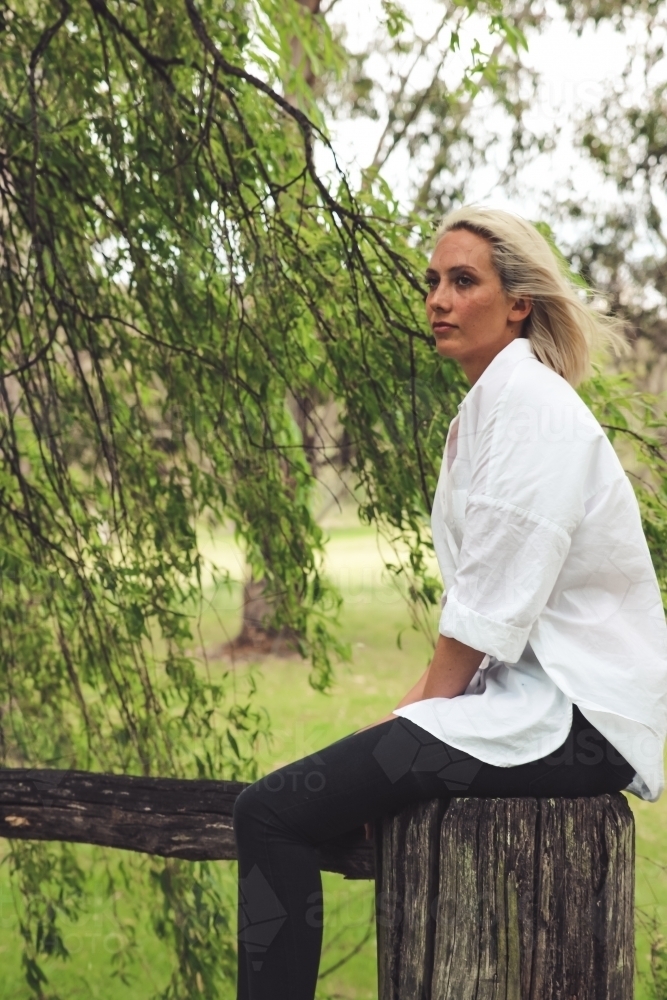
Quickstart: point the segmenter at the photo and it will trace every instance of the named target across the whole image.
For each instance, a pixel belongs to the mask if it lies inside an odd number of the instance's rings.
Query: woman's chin
[[[461,345],[456,343],[456,341],[442,337],[438,337],[435,342],[436,351],[441,356],[449,359],[458,360],[460,352]]]

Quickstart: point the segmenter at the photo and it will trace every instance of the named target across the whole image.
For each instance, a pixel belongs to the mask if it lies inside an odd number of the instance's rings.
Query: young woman
[[[525,221],[498,210],[463,208],[444,218],[426,275],[426,309],[438,353],[460,363],[471,385],[448,434],[432,515],[434,546],[445,584],[438,639],[431,665],[393,711],[377,722],[252,784],[237,799],[234,818],[239,860],[239,1000],[314,1000],[321,944],[322,906],[317,844],[420,800],[443,796],[584,796],[628,790],[654,801],[663,789],[663,748],[667,726],[667,633],[660,595],[633,490],[603,430],[573,388],[588,373],[590,346],[615,337],[614,328],[582,303],[541,234]]]

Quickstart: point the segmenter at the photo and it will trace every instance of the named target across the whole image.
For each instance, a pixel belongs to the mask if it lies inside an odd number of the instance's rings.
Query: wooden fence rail
[[[237,856],[232,824],[233,805],[245,784],[233,781],[191,780],[140,777],[69,770],[29,769],[0,769],[0,836],[5,838],[79,842],[189,860],[233,860]],[[350,879],[373,879],[375,869],[373,843],[364,839],[363,827],[349,835],[327,842],[320,850],[322,870],[337,872]]]

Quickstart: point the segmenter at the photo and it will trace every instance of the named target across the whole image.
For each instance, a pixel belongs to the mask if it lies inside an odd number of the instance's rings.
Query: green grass
[[[272,741],[260,747],[260,769],[265,772],[312,752],[385,714],[422,672],[428,659],[428,642],[410,628],[406,608],[382,576],[382,565],[372,534],[359,528],[332,532],[328,569],[347,597],[342,623],[343,637],[352,648],[352,662],[339,666],[333,692],[324,696],[307,685],[308,666],[299,660],[269,658],[260,665],[238,665],[235,680],[242,690],[251,671],[258,682],[257,702],[267,708],[272,720]],[[144,1000],[168,981],[171,964],[169,951],[145,924],[143,897],[148,883],[145,874],[152,861],[127,854],[83,847],[77,853],[89,874],[87,915],[65,930],[72,960],[46,962],[50,989],[64,998],[93,997],[103,1000]],[[325,971],[354,950],[371,928],[371,934],[355,956],[320,982],[319,999],[373,1000],[377,997],[374,931],[372,921],[373,883],[347,881],[338,875],[324,873],[325,931],[321,971]],[[629,797],[637,821],[638,985],[636,1000],[653,1000],[644,977],[648,967],[649,942],[648,927],[652,920],[667,932],[667,885],[666,796],[654,805]],[[0,1000],[28,1000],[29,992],[21,980],[20,942],[5,864],[0,867]],[[240,588],[219,591],[201,621],[201,642],[210,649],[236,630],[239,618]],[[123,946],[122,927],[128,940],[136,934],[132,984],[127,987],[112,977],[114,951]],[[122,865],[138,865],[128,888],[119,881],[111,900],[105,888],[105,861],[117,876]],[[231,542],[220,540],[210,547],[216,561],[238,572],[238,557]],[[219,868],[223,888],[232,900],[235,892],[235,864],[221,862]],[[222,661],[211,661],[212,673],[228,667]],[[395,643],[398,630],[403,630],[401,649]],[[122,934],[112,908],[117,908]]]

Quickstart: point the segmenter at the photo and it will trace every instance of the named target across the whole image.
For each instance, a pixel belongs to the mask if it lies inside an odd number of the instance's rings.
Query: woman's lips
[[[444,323],[435,323],[431,326],[434,332],[444,332],[455,329],[455,325]]]

